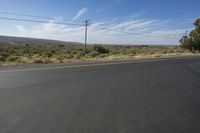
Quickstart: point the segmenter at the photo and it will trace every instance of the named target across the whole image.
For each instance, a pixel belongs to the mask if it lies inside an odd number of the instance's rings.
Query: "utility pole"
[[[185,35],[186,36],[187,36],[188,30],[186,30]]]
[[[86,20],[85,23],[85,40],[84,51],[85,55],[87,51],[87,36],[88,32],[89,20]]]
[[[185,42],[186,42],[188,31],[189,30],[186,30],[185,35]]]

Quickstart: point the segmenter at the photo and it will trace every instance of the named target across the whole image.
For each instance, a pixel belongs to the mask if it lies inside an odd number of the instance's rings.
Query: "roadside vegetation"
[[[192,52],[194,53],[196,52],[200,52],[200,18],[198,18],[194,23],[195,28],[189,33],[189,36],[186,36],[188,35],[182,37],[180,41],[181,45],[181,46],[183,49],[187,49]]]
[[[89,45],[87,48],[87,52],[88,53],[84,54],[84,50],[82,45],[9,45],[3,44],[1,45],[0,46],[0,63],[3,64],[19,64],[42,63],[60,63],[73,61],[90,60],[102,60],[125,59],[137,58],[150,57],[157,57],[166,56],[177,55],[190,54],[190,51],[177,46],[172,47],[168,46],[169,47],[161,46],[114,46],[110,45],[106,46],[100,45]]]

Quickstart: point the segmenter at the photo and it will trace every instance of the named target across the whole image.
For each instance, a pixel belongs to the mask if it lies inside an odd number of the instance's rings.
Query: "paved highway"
[[[118,62],[103,64],[88,64],[72,66],[68,65],[44,65],[19,67],[4,67],[0,68],[0,133],[200,133],[200,57],[186,57],[188,58],[170,59],[164,59],[155,61],[136,61]]]

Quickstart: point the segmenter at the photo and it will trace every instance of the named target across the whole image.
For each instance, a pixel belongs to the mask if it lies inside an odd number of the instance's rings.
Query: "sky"
[[[39,20],[50,22],[48,23],[36,23],[4,20],[0,19],[0,35],[13,36],[52,39],[65,41],[84,42],[84,28],[83,24],[86,19],[90,20],[90,24],[88,28],[88,42],[98,44],[162,44],[177,45],[180,38],[184,35],[186,30],[191,30],[194,28],[193,23],[196,19],[200,17],[200,0],[0,0],[0,18],[4,17],[9,18]],[[36,16],[48,17],[46,18],[42,18],[19,16],[2,13],[7,12],[21,14]],[[64,23],[81,24],[79,25],[61,25],[56,23]]]

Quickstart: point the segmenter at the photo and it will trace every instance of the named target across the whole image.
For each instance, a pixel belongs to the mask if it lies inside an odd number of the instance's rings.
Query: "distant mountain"
[[[0,36],[0,45],[3,44],[14,44],[19,45],[23,44],[36,45],[72,45],[79,44],[81,43],[75,42],[69,42],[54,40],[42,39],[30,38],[18,37],[4,36]]]

